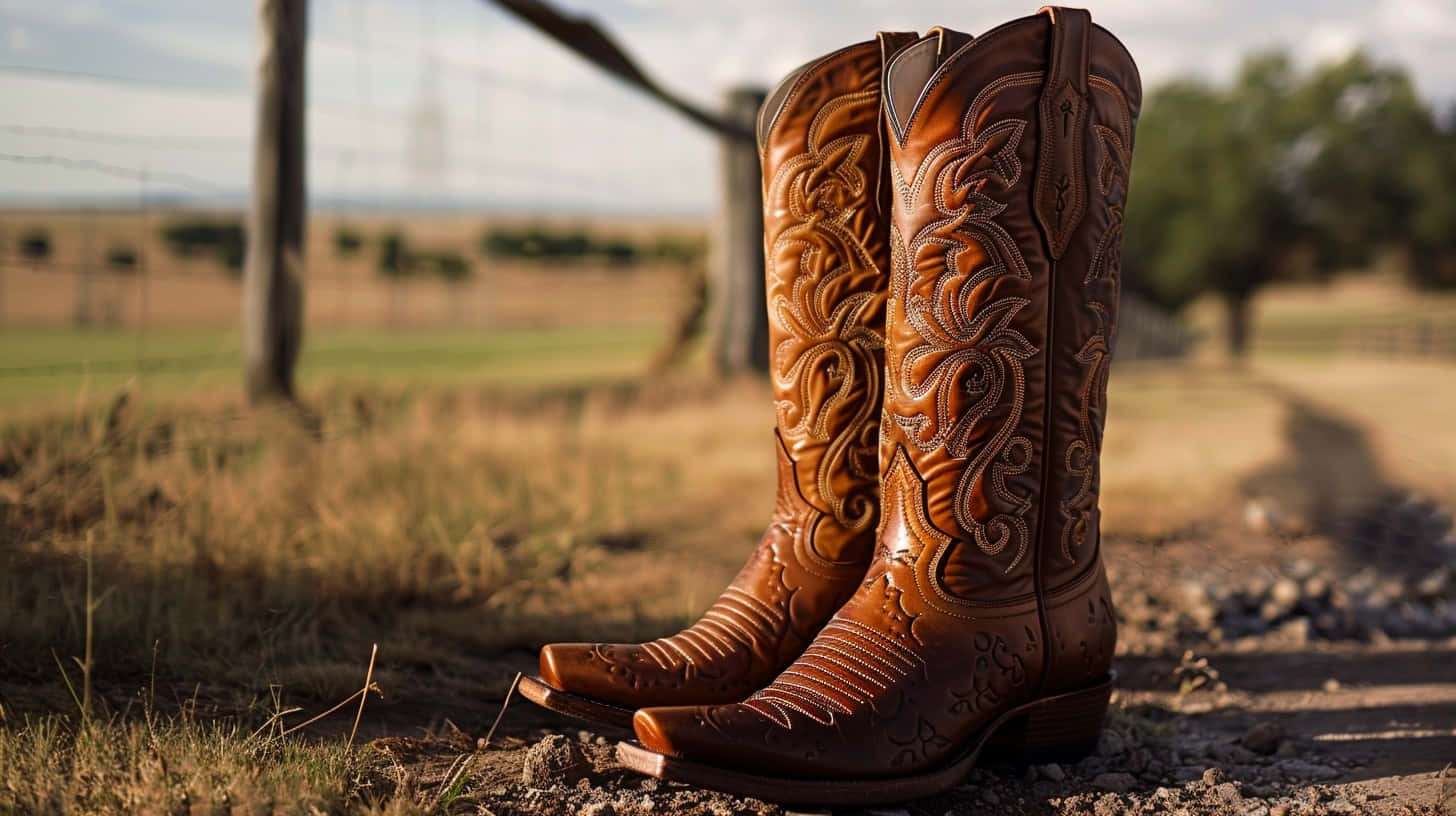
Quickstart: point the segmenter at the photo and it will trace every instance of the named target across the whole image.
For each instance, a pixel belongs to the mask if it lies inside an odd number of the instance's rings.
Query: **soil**
[[[1282,534],[1250,527],[1190,531],[1185,540],[1106,542],[1123,628],[1116,667],[1119,685],[1096,753],[1074,764],[976,768],[957,788],[927,800],[837,813],[899,814],[1214,814],[1234,816],[1319,816],[1323,814],[1456,815],[1456,603],[1448,522],[1410,546],[1410,557],[1387,563],[1367,552],[1351,558],[1336,536]],[[668,816],[790,813],[775,805],[634,775],[614,762],[614,744],[631,734],[574,722],[516,699],[488,747],[482,738],[495,712],[479,712],[480,735],[451,726],[451,735],[420,738],[383,737],[372,744],[393,757],[420,792],[456,790],[449,812]],[[532,655],[519,654],[495,671],[531,670]],[[1279,551],[1280,563],[1255,563],[1241,553]],[[1286,535],[1278,548],[1257,538]]]

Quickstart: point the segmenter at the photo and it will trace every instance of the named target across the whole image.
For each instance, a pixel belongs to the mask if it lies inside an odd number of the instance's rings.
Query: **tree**
[[[1274,52],[1249,58],[1230,87],[1223,90],[1198,81],[1176,81],[1150,93],[1139,127],[1126,215],[1125,264],[1129,287],[1172,309],[1207,291],[1219,295],[1226,303],[1230,349],[1236,358],[1246,354],[1250,339],[1252,297],[1267,282],[1296,276],[1322,278],[1342,270],[1369,265],[1375,252],[1393,244],[1408,247],[1425,257],[1456,256],[1456,224],[1450,135],[1441,133],[1402,69],[1377,65],[1359,52],[1300,77],[1288,56]]]
[[[247,246],[247,234],[242,222],[237,219],[187,218],[169,224],[162,229],[162,237],[174,254],[181,257],[211,256],[219,262],[228,276],[236,279],[242,275]]]
[[[26,259],[37,264],[43,263],[50,257],[52,250],[51,238],[49,232],[42,228],[36,228],[28,231],[21,236],[19,243],[20,254]]]
[[[364,241],[362,235],[355,229],[347,225],[340,225],[334,231],[334,246],[337,255],[342,258],[348,258],[354,256],[362,249]]]
[[[428,262],[434,274],[438,277],[449,287],[454,290],[472,278],[474,271],[472,265],[461,253],[447,250],[433,253],[428,256]],[[461,322],[464,300],[456,291],[450,299],[451,320],[457,324]]]
[[[140,259],[138,251],[130,246],[118,245],[109,249],[106,256],[107,264],[114,274],[123,275],[135,274],[138,270]]]
[[[389,231],[381,238],[377,269],[379,275],[390,282],[392,295],[390,307],[391,323],[397,323],[402,315],[403,308],[404,282],[414,271],[414,259],[411,255],[403,235],[397,231]]]

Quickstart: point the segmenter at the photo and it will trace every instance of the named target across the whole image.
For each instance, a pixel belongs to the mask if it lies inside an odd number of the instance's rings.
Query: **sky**
[[[717,194],[715,137],[594,69],[482,0],[311,0],[307,88],[310,195],[317,205],[349,209],[466,206],[519,210],[666,215],[711,213]],[[0,0],[0,200],[157,202],[176,197],[234,205],[246,194],[253,123],[252,88],[258,46],[253,2],[245,0]],[[744,0],[726,3],[680,0],[557,0],[562,8],[596,17],[659,83],[709,107],[734,85],[766,86],[808,59],[886,30],[921,30],[938,24],[974,33],[1036,10],[1031,0]],[[1425,97],[1443,110],[1456,103],[1456,0],[1093,0],[1093,18],[1122,38],[1138,61],[1146,88],[1183,75],[1226,81],[1249,51],[1285,47],[1306,67],[1363,47],[1380,59],[1405,65]]]

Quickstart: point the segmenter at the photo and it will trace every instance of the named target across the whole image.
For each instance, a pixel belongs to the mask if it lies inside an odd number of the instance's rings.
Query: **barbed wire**
[[[77,158],[51,154],[35,154],[31,155],[0,152],[0,161],[17,164],[51,166],[94,172],[144,183],[159,183],[210,194],[236,192],[236,189],[180,171],[154,171],[144,168],[135,168],[89,158]]]

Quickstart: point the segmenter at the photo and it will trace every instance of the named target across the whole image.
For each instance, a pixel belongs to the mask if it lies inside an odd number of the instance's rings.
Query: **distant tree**
[[[336,254],[342,258],[347,258],[355,255],[363,248],[364,240],[360,232],[348,225],[340,225],[335,230],[333,238]]]
[[[381,276],[389,279],[396,280],[408,277],[413,271],[413,263],[404,237],[399,231],[390,231],[383,236],[380,243],[380,252],[378,262],[378,271]]]
[[[22,234],[19,243],[20,254],[25,259],[37,264],[45,262],[52,255],[52,245],[49,231],[43,228],[34,228]]]
[[[162,238],[174,254],[181,257],[211,256],[221,263],[225,272],[234,279],[241,276],[246,254],[246,231],[240,219],[189,218],[171,223],[162,229]]]
[[[472,278],[474,273],[472,265],[461,253],[450,250],[443,250],[418,256],[421,265],[427,266],[431,273],[453,289],[460,286]],[[453,322],[457,323],[461,321],[465,299],[456,294],[450,297],[450,309]]]
[[[381,237],[377,267],[378,273],[390,283],[391,294],[390,303],[390,322],[397,324],[402,318],[404,306],[405,282],[415,271],[414,259],[411,255],[402,232],[391,230]]]
[[[1167,307],[1176,308],[1205,291],[1219,295],[1226,304],[1230,350],[1237,357],[1246,353],[1250,342],[1252,297],[1261,287],[1277,279],[1298,276],[1324,277],[1344,269],[1368,265],[1374,251],[1396,244],[1438,255],[1453,242],[1453,178],[1435,164],[1450,160],[1449,136],[1440,136],[1430,110],[1420,102],[1403,70],[1375,65],[1360,53],[1301,77],[1285,54],[1271,53],[1248,58],[1230,88],[1222,89],[1194,81],[1173,82],[1150,93],[1140,122],[1126,214],[1124,257],[1128,286]]]
[[[137,272],[140,260],[138,251],[128,246],[114,246],[107,251],[106,259],[108,268],[116,274],[129,275]]]
[[[470,279],[473,274],[473,268],[467,259],[458,252],[450,251],[434,252],[430,258],[432,270],[440,279],[451,285],[457,285]]]
[[[612,238],[601,242],[596,248],[596,253],[602,256],[609,265],[616,267],[630,266],[638,262],[639,256],[637,246],[627,240],[619,238]]]

